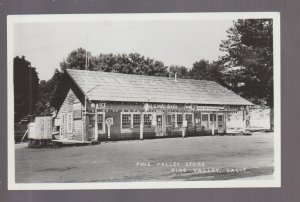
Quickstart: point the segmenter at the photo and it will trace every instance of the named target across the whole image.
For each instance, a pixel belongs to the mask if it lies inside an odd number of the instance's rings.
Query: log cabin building
[[[238,111],[246,112],[247,107],[253,104],[224,87],[212,81],[175,78],[113,73],[94,71],[75,70],[67,69],[64,76],[65,97],[61,102],[57,111],[54,123],[55,129],[60,132],[56,137],[57,141],[64,142],[86,142],[129,139],[140,139],[161,137],[192,136],[223,134],[227,133],[226,126],[226,116],[230,113],[234,113]]]

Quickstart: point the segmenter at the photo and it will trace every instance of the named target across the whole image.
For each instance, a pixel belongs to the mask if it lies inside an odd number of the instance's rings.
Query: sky
[[[175,20],[165,21],[158,20],[148,21],[112,21],[106,20],[86,22],[31,22],[15,23],[13,29],[13,56],[24,56],[31,64],[37,70],[40,80],[47,80],[51,78],[56,68],[60,69],[59,64],[67,57],[70,52],[80,47],[87,49],[94,55],[110,53],[137,53],[161,61],[167,66],[174,65],[182,65],[190,69],[194,62],[204,59],[211,61],[216,60],[222,53],[219,49],[220,41],[226,39],[226,30],[233,25],[233,20],[225,19],[216,19],[210,20],[204,19],[198,20]]]

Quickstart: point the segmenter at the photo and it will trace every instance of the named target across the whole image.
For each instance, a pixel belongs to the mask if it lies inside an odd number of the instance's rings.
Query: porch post
[[[140,140],[144,139],[143,138],[143,132],[144,126],[143,128],[144,124],[143,125],[144,121],[143,113],[141,111],[140,116],[141,116],[140,121]]]
[[[226,110],[224,113],[224,118],[223,116],[224,122],[224,132],[226,135],[227,131],[226,120],[227,119]]]
[[[163,136],[166,136],[166,114],[167,113],[163,112],[162,117],[162,126]]]
[[[243,133],[247,132],[246,131],[247,124],[246,117],[246,112],[247,111],[243,110],[243,123],[244,121],[243,126]]]
[[[83,125],[83,130],[82,141],[85,142],[87,134],[88,127],[87,122],[87,115],[86,110],[84,114]]]
[[[218,117],[219,113],[217,111],[216,113],[216,117],[215,126],[217,130],[217,135],[219,132],[218,119]]]
[[[214,115],[215,115],[213,111],[212,114],[212,135],[215,135],[215,126]],[[209,118],[210,118],[210,117],[209,116]]]
[[[185,121],[185,113],[182,113],[182,137],[185,137],[185,125],[184,127]]]
[[[98,141],[98,119],[97,112],[98,104],[95,104],[95,124],[94,139],[96,141]]]

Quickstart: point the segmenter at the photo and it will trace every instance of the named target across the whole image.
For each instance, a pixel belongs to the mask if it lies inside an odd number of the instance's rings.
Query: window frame
[[[177,127],[183,127],[183,123],[185,116],[184,118],[184,114],[180,113],[176,113],[176,123]],[[178,115],[182,116],[181,117],[181,122],[178,122],[179,118],[178,120]]]
[[[141,123],[141,118],[142,118],[140,113],[132,113],[131,117],[132,121],[132,127],[135,128],[139,128]],[[139,124],[135,124],[134,116],[137,115],[139,116],[139,121],[137,122],[135,122]]]
[[[171,125],[169,124],[167,124],[167,119],[166,121],[166,125],[168,126],[172,126],[176,128],[178,127],[182,127],[184,119],[185,120],[186,120],[186,116],[187,114],[192,115],[192,125],[189,126],[194,126],[194,113],[189,112],[189,113],[172,112],[169,113],[168,114],[167,112],[166,117],[169,116],[171,116]],[[178,124],[178,115],[182,115],[182,123],[180,124]]]
[[[184,120],[186,120],[187,122],[188,127],[189,126],[194,126],[195,125],[194,120],[194,113],[184,113]],[[188,121],[186,115],[191,115],[192,117],[192,121],[191,125],[189,125]]]
[[[201,125],[202,127],[203,125],[206,129],[207,130],[211,129],[211,125],[210,116],[211,113],[205,112],[206,113],[201,113]],[[205,121],[203,121],[203,116],[202,118],[203,115],[207,115],[207,120]],[[204,123],[205,122],[208,124],[204,125]]]
[[[153,113],[145,112],[146,113],[142,113],[143,117],[143,126],[146,127],[144,126],[149,127],[149,124],[146,124],[145,126],[145,115],[150,115],[151,118],[149,119],[150,127],[151,129],[152,123],[152,122],[154,115]]]
[[[73,120],[75,120],[82,119],[83,115],[82,114],[82,106],[81,102],[74,102],[72,106],[73,116]],[[81,114],[80,115],[79,117],[76,116],[75,118],[74,114],[75,116],[75,111],[77,111]]]
[[[120,127],[121,133],[128,133],[132,132],[132,129],[136,128],[140,128],[138,127],[134,127],[133,120],[133,115],[136,114],[140,115],[140,123],[142,119],[141,120],[142,116],[141,118],[141,112],[121,112],[120,117]],[[123,128],[123,115],[127,115],[125,114],[130,115],[130,127],[128,128]]]
[[[209,113],[201,113],[201,122],[208,121],[206,122],[210,122],[210,120]],[[207,120],[203,120],[203,115],[207,115]]]
[[[100,134],[105,134],[106,130],[106,127],[105,124],[106,126],[105,121],[105,112],[97,112],[97,119],[96,117],[97,121],[96,123],[97,125],[97,133]],[[100,122],[98,120],[98,115],[102,115],[103,117],[102,126],[102,130],[101,131],[99,130],[98,125]]]

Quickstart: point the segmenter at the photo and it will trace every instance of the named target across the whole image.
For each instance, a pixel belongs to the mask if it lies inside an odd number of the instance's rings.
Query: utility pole
[[[84,108],[85,112],[84,117],[84,125],[85,125],[84,129],[83,138],[83,142],[85,142],[88,130],[87,121],[87,94],[86,96],[87,92],[87,81],[86,81],[88,65],[89,65],[88,62],[89,64],[88,55],[88,31],[86,37],[87,47],[85,55],[85,79],[84,83],[85,81],[84,88],[85,88],[84,91]]]

